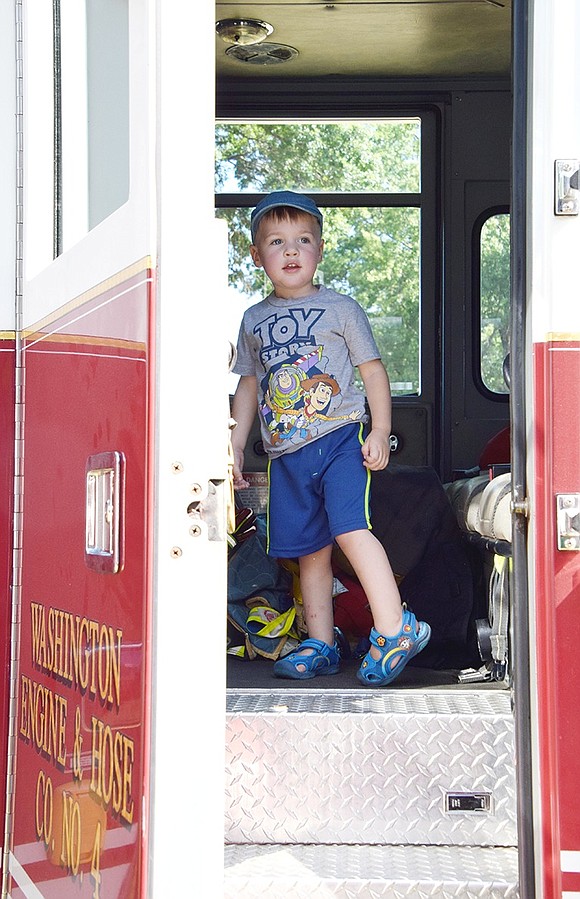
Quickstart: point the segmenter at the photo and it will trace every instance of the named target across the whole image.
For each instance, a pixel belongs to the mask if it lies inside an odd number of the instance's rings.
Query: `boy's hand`
[[[234,490],[239,490],[248,488],[250,485],[248,481],[243,477],[244,453],[242,449],[233,448],[234,463],[233,466],[233,484]]]
[[[390,454],[390,435],[385,431],[378,429],[372,429],[361,449],[364,466],[373,471],[382,470],[388,465]]]

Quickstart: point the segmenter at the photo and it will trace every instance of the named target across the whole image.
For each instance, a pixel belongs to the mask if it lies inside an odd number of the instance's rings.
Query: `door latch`
[[[225,480],[209,480],[205,494],[201,484],[194,484],[191,489],[194,494],[204,497],[193,501],[188,505],[187,512],[192,521],[189,531],[191,536],[200,536],[206,531],[208,541],[222,541],[226,539],[226,503]]]
[[[558,549],[565,551],[576,551],[580,550],[580,494],[559,494],[556,496],[557,504],[557,529]]]
[[[578,159],[559,159],[555,161],[555,215],[562,216],[567,216],[578,215],[580,206],[579,201],[578,179],[580,163]]]

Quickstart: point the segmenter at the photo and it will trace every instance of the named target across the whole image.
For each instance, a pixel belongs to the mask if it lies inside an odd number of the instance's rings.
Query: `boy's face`
[[[255,265],[263,268],[273,284],[276,296],[285,299],[292,299],[307,296],[314,291],[313,278],[318,264],[322,258],[324,242],[321,238],[319,224],[313,216],[305,213],[290,219],[266,215],[259,224],[254,245],[249,248]]]

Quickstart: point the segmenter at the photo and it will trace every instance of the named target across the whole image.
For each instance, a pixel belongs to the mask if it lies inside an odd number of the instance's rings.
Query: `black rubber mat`
[[[334,690],[359,689],[370,689],[359,683],[356,675],[360,662],[356,660],[343,661],[340,672],[336,675],[318,677],[305,680],[278,678],[273,675],[273,661],[259,657],[251,661],[228,656],[227,671],[227,684],[228,688],[249,689],[282,689],[286,687],[294,689],[330,689]],[[407,666],[393,683],[384,689],[403,689],[458,685],[457,671],[436,671],[424,668]]]

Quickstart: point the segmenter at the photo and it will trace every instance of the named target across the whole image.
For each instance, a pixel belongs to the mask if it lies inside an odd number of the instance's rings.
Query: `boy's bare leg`
[[[335,640],[333,631],[334,621],[332,598],[333,577],[331,563],[332,545],[328,545],[319,551],[299,558],[300,574],[300,585],[304,608],[304,613],[309,637],[320,640],[332,646]],[[304,654],[310,654],[312,650],[306,649]]]
[[[364,590],[369,602],[375,629],[385,636],[392,636],[399,633],[402,625],[402,608],[399,590],[389,561],[381,542],[368,530],[357,530],[337,536],[336,541],[350,562]],[[380,656],[380,652],[373,646],[370,653],[376,658]]]

